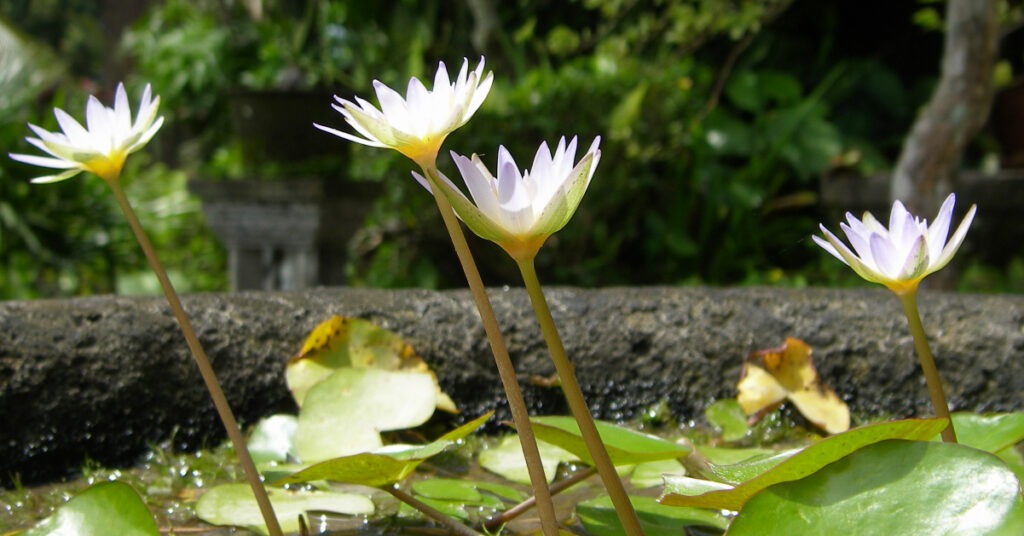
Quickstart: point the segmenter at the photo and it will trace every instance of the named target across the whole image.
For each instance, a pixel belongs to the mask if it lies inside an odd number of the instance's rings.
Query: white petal
[[[945,200],[939,210],[934,221],[928,229],[928,235],[929,257],[933,262],[941,256],[943,250],[947,239],[955,201],[955,194],[951,193]]]
[[[80,168],[79,164],[63,159],[38,156],[23,154],[9,153],[9,157],[14,160],[33,165],[52,168],[63,169]]]
[[[386,145],[378,141],[365,138],[360,138],[339,130],[329,127],[317,124],[314,123],[314,127],[347,140],[369,146],[376,147],[387,147]]]
[[[879,273],[891,279],[895,278],[905,259],[899,257],[899,253],[893,247],[893,246],[886,238],[879,234],[873,233],[869,238],[869,243],[874,261]]]
[[[972,222],[976,211],[976,205],[972,205],[968,212],[946,245],[939,257],[931,260],[930,270],[934,271],[940,269],[949,263],[961,245]]]
[[[896,279],[907,280],[911,280],[923,275],[928,268],[928,256],[926,240],[923,235],[919,235],[909,249],[903,250],[908,252],[906,257],[900,269],[896,275]]]

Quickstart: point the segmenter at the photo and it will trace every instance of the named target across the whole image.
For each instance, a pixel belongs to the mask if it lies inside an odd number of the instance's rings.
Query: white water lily
[[[894,203],[891,211],[888,229],[869,213],[865,213],[861,220],[847,212],[847,222],[840,225],[853,248],[852,250],[821,224],[820,228],[826,238],[812,237],[817,244],[852,268],[856,273],[866,280],[882,284],[899,294],[915,291],[920,281],[926,276],[939,270],[949,263],[962,243],[975,214],[977,208],[973,204],[952,237],[947,241],[956,195],[950,194],[945,200],[932,224],[909,213],[900,200]]]
[[[163,117],[157,117],[160,97],[152,95],[150,86],[146,85],[134,122],[132,118],[128,98],[123,84],[118,84],[113,108],[106,107],[94,96],[90,96],[86,108],[86,122],[84,127],[70,115],[59,108],[54,108],[54,114],[63,132],[53,133],[32,124],[28,125],[38,138],[25,138],[29,142],[51,156],[42,156],[19,154],[8,154],[12,159],[34,165],[65,170],[59,174],[43,176],[32,179],[33,183],[49,183],[68,179],[83,171],[89,171],[108,181],[118,180],[127,155],[140,149],[151,139],[163,124]]]
[[[442,191],[460,217],[475,234],[499,244],[516,260],[532,259],[548,237],[565,226],[575,212],[593,176],[600,158],[600,137],[596,138],[578,163],[574,164],[577,146],[575,137],[567,144],[563,136],[552,154],[546,142],[542,144],[535,155],[532,168],[521,172],[507,149],[503,146],[498,149],[497,177],[493,176],[476,154],[471,159],[452,152],[452,156],[472,196],[472,202],[447,178],[440,174]],[[420,183],[430,189],[429,185],[423,177],[414,173]]]
[[[455,82],[451,82],[445,64],[441,62],[436,73],[432,90],[428,90],[419,79],[411,77],[405,98],[378,80],[373,82],[380,108],[358,97],[354,102],[335,96],[337,103],[332,105],[356,131],[355,135],[315,123],[317,128],[351,141],[369,146],[395,149],[420,164],[433,164],[440,147],[447,135],[467,122],[483,103],[492,85],[493,73],[483,76],[484,61],[482,57],[475,71],[469,71],[469,62],[465,60]]]

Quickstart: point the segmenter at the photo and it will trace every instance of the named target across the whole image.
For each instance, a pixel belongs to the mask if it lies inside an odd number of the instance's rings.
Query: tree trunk
[[[930,101],[914,124],[892,176],[891,197],[903,201],[912,212],[928,218],[933,217],[944,198],[955,189],[957,174],[966,145],[984,125],[991,106],[993,93],[992,76],[1000,35],[995,0],[949,0],[947,11],[947,25],[940,81]]]

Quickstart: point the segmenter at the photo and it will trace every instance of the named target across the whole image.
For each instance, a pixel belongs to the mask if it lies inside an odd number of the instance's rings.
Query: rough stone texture
[[[752,350],[778,346],[786,335],[802,338],[813,347],[818,369],[858,415],[883,414],[901,416],[930,413],[928,399],[914,354],[913,345],[897,300],[885,290],[681,288],[550,289],[547,294],[582,386],[597,417],[622,420],[663,399],[681,420],[700,419],[704,408],[715,399],[732,396],[744,357]],[[173,436],[179,445],[194,446],[221,440],[223,433],[186,345],[164,301],[154,298],[95,297],[72,301],[0,302],[0,479],[19,472],[26,483],[59,477],[79,466],[86,457],[108,464],[131,463],[149,444]],[[250,423],[266,414],[293,409],[283,376],[284,363],[314,326],[332,313],[366,318],[403,335],[437,372],[443,386],[469,418],[494,407],[505,418],[508,414],[487,343],[468,292],[397,291],[330,288],[302,292],[193,295],[183,301],[241,421]],[[963,295],[923,292],[920,308],[953,406],[971,410],[1015,410],[1024,407],[1024,297]],[[566,413],[559,390],[530,384],[529,377],[553,372],[524,291],[494,289],[491,296],[533,413]]]

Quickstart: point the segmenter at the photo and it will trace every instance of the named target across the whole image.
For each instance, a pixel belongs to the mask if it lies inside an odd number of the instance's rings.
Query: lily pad
[[[768,487],[747,501],[729,528],[730,536],[756,535],[763,536],[803,534],[896,534],[902,535],[967,534],[978,536],[1017,535],[1024,533],[1024,504],[1016,475],[1000,460],[991,454],[961,445],[922,441],[888,440],[858,450],[805,478]]]
[[[519,491],[510,487],[495,483],[442,478],[432,478],[415,482],[410,488],[416,498],[447,515],[462,520],[474,520],[494,514],[522,501],[523,497]]]
[[[366,515],[374,512],[374,503],[364,495],[313,490],[288,490],[269,488],[268,493],[276,515],[284,532],[297,532],[299,528],[298,517],[308,511],[325,511],[353,515]],[[262,515],[250,487],[246,484],[226,484],[212,488],[202,495],[196,505],[196,513],[202,519],[210,524],[243,527],[261,534],[268,534]]]
[[[728,523],[726,518],[718,512],[703,509],[671,507],[659,504],[653,497],[630,497],[645,536],[677,536],[683,533],[683,528],[694,526],[709,527],[724,530]],[[576,513],[591,536],[620,536],[625,535],[613,505],[609,497],[603,496],[577,504]]]
[[[108,536],[114,534],[122,536],[160,536],[159,530],[153,516],[139,495],[130,485],[120,482],[103,482],[92,486],[71,499],[52,514],[26,533],[25,536]]]
[[[435,402],[437,409],[457,414],[457,409],[449,396],[442,392],[435,376],[427,365],[401,337],[366,320],[348,317],[333,316],[316,327],[307,338],[298,354],[290,359],[286,371],[286,380],[298,405],[304,405],[306,396],[313,386],[324,380],[337,370],[345,368],[374,368],[382,370],[421,373],[431,375],[435,389]]]
[[[478,463],[485,469],[514,482],[528,485],[531,481],[519,438],[515,435],[509,435],[504,437],[496,444],[481,451],[478,456]],[[538,448],[541,458],[541,462],[545,475],[549,482],[553,481],[556,475],[557,468],[560,463],[578,461],[578,457],[572,453],[543,441],[537,441]]]
[[[378,432],[415,427],[426,422],[433,413],[435,406],[435,389],[431,376],[420,373],[392,372],[367,368],[349,368],[337,370],[310,390],[300,413],[295,438],[295,450],[301,462],[312,463],[332,458],[375,450],[383,444]]]
[[[295,456],[294,442],[295,434],[298,424],[297,416],[286,414],[278,414],[260,420],[256,425],[250,435],[247,446],[251,456],[257,464],[263,464],[276,462],[281,463],[286,462],[290,456]]]
[[[489,412],[465,424],[430,443],[423,445],[392,445],[371,453],[364,453],[327,460],[287,476],[275,482],[276,485],[292,484],[323,480],[379,487],[400,482],[425,460],[446,450],[481,426],[492,416],[493,412]]]
[[[671,441],[596,420],[595,425],[614,465],[630,465],[643,462],[686,457],[692,451],[689,447]],[[531,417],[535,435],[539,439],[570,452],[583,461],[592,465],[593,461],[574,418],[562,416]]]
[[[710,405],[705,411],[705,417],[721,434],[722,438],[726,441],[736,441],[745,437],[749,432],[746,415],[742,407],[736,399],[721,399]]]
[[[964,412],[958,412],[951,415],[954,428],[959,443],[992,453],[1011,447],[1024,440],[1024,412],[983,414]]]
[[[806,448],[762,473],[733,487],[724,487],[710,491],[701,491],[697,494],[692,494],[693,478],[665,475],[666,489],[660,500],[661,504],[732,510],[738,511],[750,497],[771,485],[803,478],[865,446],[891,439],[927,440],[944,429],[948,422],[944,419],[909,419],[861,427],[825,439]]]

